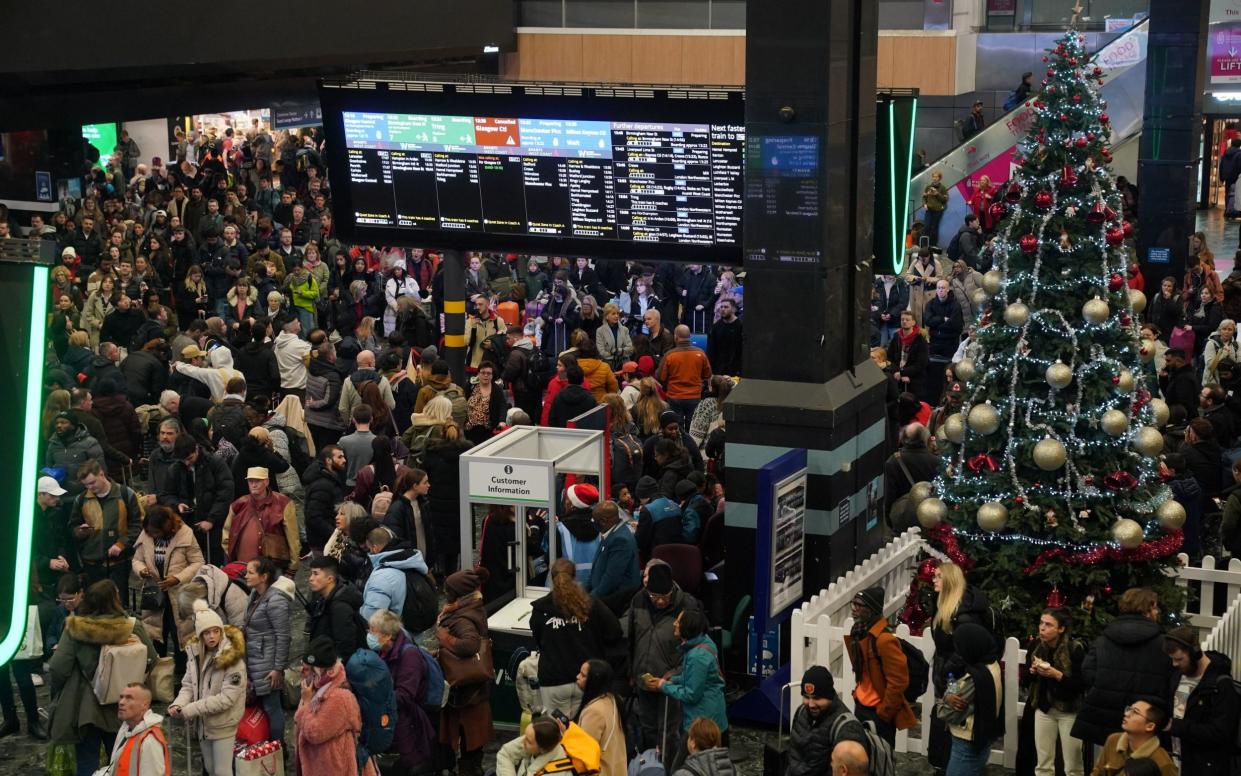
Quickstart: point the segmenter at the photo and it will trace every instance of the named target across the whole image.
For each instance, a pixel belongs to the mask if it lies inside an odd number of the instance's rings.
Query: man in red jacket
[[[691,344],[691,332],[687,325],[678,325],[675,330],[675,347],[664,355],[659,367],[658,380],[666,387],[669,407],[682,417],[682,426],[688,428],[691,424],[694,413],[702,399],[704,387],[713,375],[710,362],[705,352]]]

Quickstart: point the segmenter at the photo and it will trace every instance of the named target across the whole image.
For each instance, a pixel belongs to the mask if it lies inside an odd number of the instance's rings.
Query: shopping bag
[[[28,608],[27,624],[22,643],[14,657],[17,660],[38,660],[42,658],[43,652],[43,640],[38,607],[31,604]]]
[[[234,776],[284,776],[284,751],[280,742],[272,740],[239,750],[234,755]]]
[[[76,771],[75,744],[53,743],[48,746],[45,762],[45,776],[73,776]]]
[[[268,716],[262,706],[258,704],[246,706],[235,735],[236,742],[251,745],[258,744],[270,738],[270,724]]]

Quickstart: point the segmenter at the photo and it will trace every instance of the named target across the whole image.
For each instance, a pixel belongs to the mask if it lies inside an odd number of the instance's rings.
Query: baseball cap
[[[37,488],[39,494],[46,494],[58,496],[65,495],[68,491],[61,487],[55,478],[49,476],[43,476],[38,479]]]
[[[182,349],[181,354],[182,358],[189,359],[200,357],[204,357],[209,354],[195,345],[188,345]]]

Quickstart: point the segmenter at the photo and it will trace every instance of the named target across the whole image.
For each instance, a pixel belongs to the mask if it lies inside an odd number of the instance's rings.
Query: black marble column
[[[1188,253],[1188,237],[1194,232],[1203,94],[1206,82],[1205,61],[1210,0],[1151,0],[1144,113],[1138,170],[1139,208],[1138,257],[1146,277],[1157,286],[1163,276],[1182,277]],[[1169,263],[1151,263],[1149,259],[1162,253],[1159,249],[1170,249]]]

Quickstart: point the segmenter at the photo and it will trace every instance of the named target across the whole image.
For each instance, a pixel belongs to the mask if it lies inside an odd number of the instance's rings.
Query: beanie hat
[[[655,367],[655,363],[654,358],[648,355],[639,356],[637,363],[637,371],[645,377],[650,376],[654,373]]]
[[[661,429],[666,427],[672,423],[681,423],[681,417],[677,412],[670,410],[666,410],[659,415],[659,425]]]
[[[853,601],[858,602],[876,614],[882,614],[884,606],[885,593],[883,587],[877,585],[865,589],[856,594]]]
[[[334,642],[327,635],[321,635],[311,641],[303,660],[308,665],[318,667],[330,667],[335,664],[338,658]]]
[[[452,601],[470,594],[479,590],[489,577],[489,573],[485,567],[480,567],[476,569],[464,569],[453,573],[445,581],[445,589],[448,600]]]
[[[819,665],[815,665],[807,669],[803,676],[801,683],[801,694],[806,697],[817,698],[832,698],[835,694],[833,676],[827,668]]]
[[[220,628],[222,632],[224,627],[224,623],[221,617],[214,611],[210,607],[206,600],[202,599],[194,600],[193,608],[194,612],[194,623],[195,633],[200,635],[205,631],[211,628]]]
[[[675,487],[675,495],[678,501],[682,501],[697,493],[697,487],[687,479],[678,481]]]
[[[589,508],[598,502],[599,498],[599,493],[597,488],[593,485],[585,483],[581,483],[570,486],[566,491],[566,498],[573,507],[578,509]]]
[[[647,498],[655,498],[659,493],[659,487],[657,481],[652,477],[647,475],[640,478],[636,484],[635,492],[635,496],[640,499]]]
[[[647,570],[645,588],[647,592],[656,595],[668,595],[673,592],[674,582],[671,568],[666,562],[659,562],[650,564]]]

